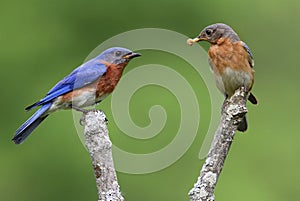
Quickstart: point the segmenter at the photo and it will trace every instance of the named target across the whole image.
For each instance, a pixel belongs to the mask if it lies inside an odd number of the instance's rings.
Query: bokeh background
[[[217,22],[223,22],[232,26],[252,50],[256,64],[255,85],[253,90],[260,102],[258,107],[249,105],[249,117],[250,127],[246,134],[237,134],[216,189],[216,200],[271,201],[300,200],[299,115],[299,59],[300,29],[298,25],[300,2],[292,0],[282,0],[264,1],[260,0],[246,1],[230,0],[226,1],[166,0],[139,1],[135,0],[61,1],[57,0],[49,1],[27,0],[29,1],[2,0],[0,8],[0,73],[1,98],[0,173],[0,201],[72,200],[76,201],[97,200],[97,193],[89,156],[77,135],[71,111],[61,111],[50,116],[33,134],[26,142],[17,147],[10,141],[15,131],[33,112],[24,112],[24,107],[41,98],[54,84],[80,64],[94,48],[107,39],[120,33],[134,29],[151,27],[169,29],[194,38],[205,25]],[[208,92],[201,78],[183,62],[171,55],[162,55],[154,51],[148,51],[146,60],[158,62],[170,66],[183,75],[193,87],[198,98],[201,111],[201,124],[195,141],[182,158],[172,165],[158,172],[141,175],[118,173],[119,182],[124,196],[128,201],[161,201],[165,200],[180,201],[188,200],[187,192],[191,189],[199,174],[203,161],[198,159],[198,154],[209,124],[210,110]],[[149,123],[148,110],[153,104],[161,104],[168,113],[167,124],[160,136],[145,141],[129,138],[120,131],[115,123],[110,111],[110,97],[96,107],[103,109],[109,118],[109,130],[113,143],[128,151],[142,153],[158,150],[172,139],[177,130],[180,117],[180,107],[174,96],[168,91],[156,86],[148,86],[138,91],[131,99],[130,114],[137,125],[146,127]],[[129,65],[125,73],[141,64],[137,59]],[[208,44],[201,44],[207,50]]]

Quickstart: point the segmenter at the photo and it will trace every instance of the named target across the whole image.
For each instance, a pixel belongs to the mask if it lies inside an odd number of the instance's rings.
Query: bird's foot
[[[79,121],[79,124],[82,126],[86,125],[85,124],[85,115],[82,115]]]
[[[71,108],[77,111],[82,112],[83,114],[80,119],[79,122],[81,126],[84,126],[85,122],[85,115],[89,112],[98,112],[96,111],[104,112],[101,110],[97,110],[96,108],[92,109],[84,109],[76,107],[71,106],[73,107]],[[108,120],[105,116],[105,122],[108,123]]]

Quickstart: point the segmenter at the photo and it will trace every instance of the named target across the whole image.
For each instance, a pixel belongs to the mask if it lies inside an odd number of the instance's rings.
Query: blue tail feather
[[[19,144],[23,142],[31,133],[48,115],[43,116],[44,113],[50,108],[52,103],[48,103],[44,105],[38,110],[23,124],[20,127],[16,132],[16,133],[12,140],[17,144]]]

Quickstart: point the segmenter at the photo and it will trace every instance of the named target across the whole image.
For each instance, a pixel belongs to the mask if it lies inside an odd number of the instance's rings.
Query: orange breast
[[[225,68],[229,67],[235,70],[248,72],[253,75],[254,71],[250,66],[248,62],[248,55],[246,51],[243,47],[240,41],[232,43],[229,39],[222,39],[219,43],[212,45],[209,50],[209,56],[213,65],[212,67],[214,72],[219,75],[222,75],[225,69]]]
[[[104,63],[107,65],[107,70],[105,74],[101,76],[98,80],[88,85],[65,94],[61,97],[61,101],[64,102],[70,102],[75,99],[73,98],[82,96],[83,100],[85,97],[82,95],[86,92],[89,92],[95,95],[92,97],[96,102],[103,99],[104,97],[102,98],[100,97],[108,95],[113,91],[121,77],[123,71],[126,64],[117,66],[113,64]]]
[[[124,68],[126,65],[125,63],[124,66],[118,66],[111,64],[108,66],[107,67],[107,72],[98,80],[96,92],[96,97],[97,97],[109,94],[113,91],[120,79],[123,72]]]
[[[242,86],[246,86],[248,91],[250,91],[252,87],[254,79],[254,70],[250,66],[248,61],[248,57],[249,57],[247,52],[242,45],[242,41],[236,42],[232,42],[228,39],[222,39],[216,44],[211,45],[208,53],[210,58],[211,67],[214,72],[215,77],[217,86],[221,92],[230,96],[231,96],[238,87]]]

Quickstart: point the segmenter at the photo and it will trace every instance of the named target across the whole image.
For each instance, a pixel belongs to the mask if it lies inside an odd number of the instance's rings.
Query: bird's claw
[[[104,112],[102,110],[92,109],[87,110],[85,109],[80,109],[80,112],[84,113],[83,114],[80,119],[79,122],[80,125],[83,126],[84,126],[85,122],[85,115],[89,112],[98,112],[96,111]],[[107,120],[106,116],[104,120],[107,125],[108,122],[108,118]]]
[[[85,122],[85,115],[82,115],[79,121],[79,124],[82,126],[84,126]]]

